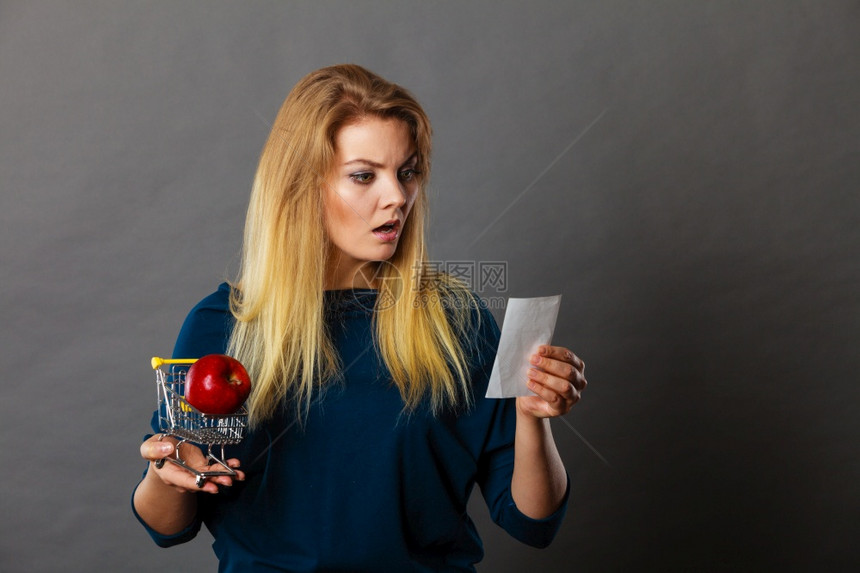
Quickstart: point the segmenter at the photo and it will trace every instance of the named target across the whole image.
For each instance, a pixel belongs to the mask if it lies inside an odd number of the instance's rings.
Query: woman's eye
[[[371,182],[373,178],[373,173],[367,172],[360,173],[355,173],[349,176],[351,179],[357,183],[366,184]]]
[[[412,181],[419,173],[418,171],[412,168],[402,170],[399,175],[401,181],[408,182]]]

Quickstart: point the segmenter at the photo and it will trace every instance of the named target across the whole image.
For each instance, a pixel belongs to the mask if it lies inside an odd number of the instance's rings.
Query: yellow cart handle
[[[152,357],[151,362],[152,367],[155,371],[161,366],[165,364],[192,364],[198,360],[196,359],[165,359],[158,357]]]

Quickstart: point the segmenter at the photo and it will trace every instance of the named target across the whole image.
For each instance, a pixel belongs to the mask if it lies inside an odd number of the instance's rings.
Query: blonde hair
[[[476,317],[477,298],[462,284],[440,274],[429,273],[424,234],[427,214],[426,185],[430,169],[431,129],[427,116],[411,93],[357,65],[337,65],[308,74],[293,88],[279,111],[258,163],[247,214],[241,266],[236,288],[231,289],[231,309],[236,321],[227,350],[247,367],[254,384],[248,407],[254,426],[271,417],[280,405],[293,400],[299,420],[303,419],[318,392],[338,377],[341,370],[337,352],[326,331],[324,304],[325,272],[332,248],[324,230],[324,187],[335,158],[335,137],[340,127],[367,117],[396,118],[408,124],[418,155],[416,171],[421,174],[420,186],[394,256],[379,268],[380,289],[373,315],[377,348],[403,398],[405,411],[413,411],[427,398],[433,413],[470,404],[468,348]]]

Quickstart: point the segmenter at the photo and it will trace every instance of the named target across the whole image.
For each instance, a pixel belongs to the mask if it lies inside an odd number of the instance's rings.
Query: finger
[[[235,472],[235,475],[215,476],[209,478],[219,485],[231,487],[235,481],[245,481],[245,473],[239,469],[240,465],[240,460],[233,458],[225,461],[228,467]],[[212,469],[220,469],[218,465],[214,465],[209,468]]]
[[[174,443],[168,440],[160,441],[157,436],[156,436],[141,443],[140,450],[141,456],[145,459],[151,461],[155,461],[166,457],[170,455],[174,452]]]
[[[179,491],[188,492],[203,492],[213,494],[219,493],[219,489],[218,485],[212,478],[208,478],[198,487],[196,479],[196,475],[181,467],[172,463],[166,463],[162,469],[156,471],[161,479],[167,484],[172,486]],[[204,471],[206,467],[191,466]]]
[[[549,402],[542,396],[537,394],[532,396],[521,397],[517,400],[522,400],[528,405],[526,409],[530,414],[538,418],[545,418],[561,416],[570,411],[572,404],[566,401]],[[540,385],[535,383],[534,392],[540,392]]]
[[[531,391],[544,400],[547,405],[547,409],[550,414],[557,415],[561,415],[566,414],[579,399],[579,394],[575,390],[570,383],[566,383],[568,387],[564,392],[560,393],[554,389],[543,384],[531,378],[528,382],[528,386]]]
[[[237,476],[223,475],[215,475],[206,477],[198,487],[197,476],[192,470],[200,472],[221,471],[221,466],[213,463],[195,446],[191,444],[179,443],[179,457],[186,467],[181,466],[172,462],[178,457],[170,456],[165,464],[160,468],[151,464],[151,469],[159,476],[162,481],[180,491],[189,492],[202,492],[216,494],[220,491],[219,486],[232,486],[234,479],[244,479],[244,472],[237,472]],[[228,461],[228,466],[235,468],[240,464],[235,458]]]
[[[190,443],[180,443],[178,454],[187,466],[201,472],[218,472],[226,470],[221,463],[206,455],[200,447]],[[214,475],[206,478],[206,482],[229,487],[233,485],[234,481],[241,481],[245,479],[245,473],[238,469],[242,463],[236,458],[231,458],[224,461],[227,467],[235,472],[235,475]],[[207,488],[202,490],[217,494],[217,488]]]
[[[563,399],[574,399],[574,396],[579,392],[575,385],[569,379],[558,377],[536,368],[530,368],[528,372],[529,380],[536,382],[551,391],[556,393]]]
[[[533,355],[531,359],[531,363],[533,367],[538,369],[551,375],[570,382],[577,380],[581,376],[581,372],[571,363],[537,355]]]
[[[189,468],[202,472],[211,470],[209,460],[197,446],[182,441],[176,442],[162,434],[158,434],[141,444],[141,453],[144,458],[150,461],[149,471],[155,474],[166,484],[180,491],[187,492],[196,492],[219,493],[218,484],[229,486],[233,484],[228,475],[226,482],[221,475],[208,478],[198,487],[196,476],[192,471],[173,462],[173,460],[180,460]]]
[[[539,347],[536,356],[550,359],[570,364],[580,371],[584,373],[585,369],[585,364],[583,360],[568,349],[563,347],[547,345],[543,345]]]
[[[233,458],[226,460],[226,462],[230,468],[234,470],[237,474],[231,479],[239,481],[244,481],[246,477],[245,473],[239,469],[241,465],[240,460]]]
[[[538,355],[533,355],[531,362],[534,367],[549,374],[572,383],[576,389],[580,391],[584,390],[587,384],[583,371],[579,369],[569,362],[564,362]]]

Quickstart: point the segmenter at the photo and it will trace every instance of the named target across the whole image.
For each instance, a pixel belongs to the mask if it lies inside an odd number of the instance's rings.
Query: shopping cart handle
[[[196,359],[165,359],[158,357],[152,357],[151,363],[153,370],[157,370],[161,366],[165,364],[192,364],[198,360]]]

